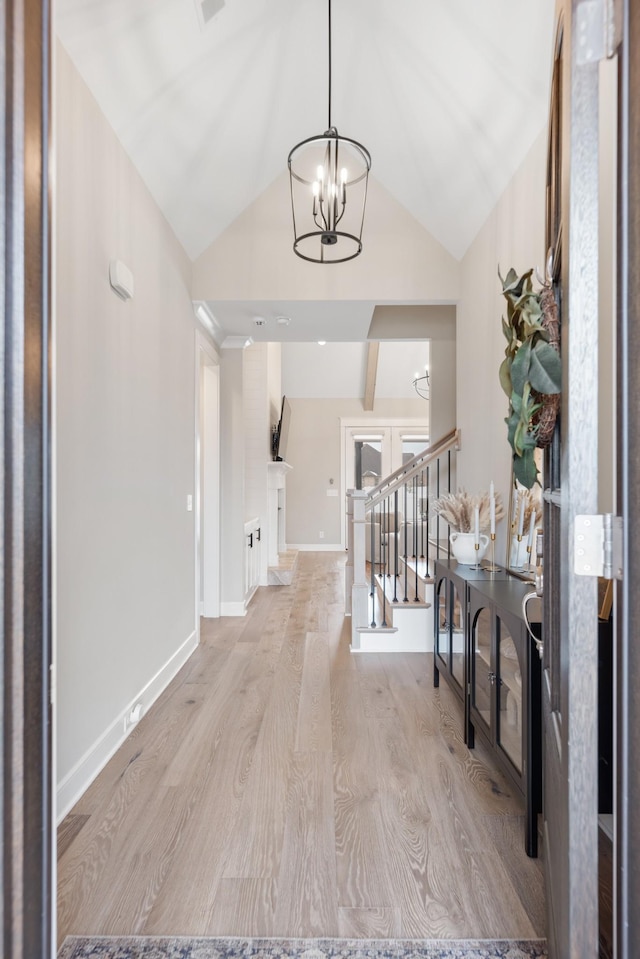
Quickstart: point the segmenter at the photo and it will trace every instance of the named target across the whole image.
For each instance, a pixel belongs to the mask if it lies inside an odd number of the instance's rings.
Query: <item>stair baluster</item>
[[[399,535],[398,518],[398,490],[396,489],[394,493],[394,565],[393,569],[394,587],[393,603],[398,603],[397,589],[398,583],[398,562],[399,558],[398,553],[398,539]]]
[[[445,485],[443,472],[446,468],[446,488],[452,489],[452,464],[451,451],[459,448],[459,432],[453,431],[394,472],[372,490],[350,490],[347,509],[349,554],[345,572],[348,595],[344,611],[352,616],[352,649],[393,648],[393,640],[371,639],[360,645],[360,634],[382,630],[397,634],[398,641],[406,630],[407,649],[422,648],[423,638],[430,631],[427,622],[419,626],[413,617],[399,611],[398,582],[401,575],[402,604],[410,604],[427,611],[430,607],[430,571],[432,539],[430,535],[433,474],[430,467],[435,463],[435,492],[438,496]],[[436,555],[440,555],[440,520],[436,518]],[[398,625],[389,612],[397,608]],[[393,577],[393,589],[387,584],[388,577]],[[376,608],[378,602],[382,602],[381,615]],[[399,508],[402,494],[402,514]]]

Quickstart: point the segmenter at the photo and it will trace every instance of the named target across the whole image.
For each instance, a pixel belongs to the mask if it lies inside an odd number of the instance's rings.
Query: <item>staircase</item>
[[[431,503],[443,493],[450,492],[455,474],[455,453],[460,447],[460,433],[456,429],[413,458],[371,490],[352,490],[347,493],[348,539],[348,558],[346,568],[345,612],[352,620],[351,651],[356,652],[392,652],[429,651],[433,649],[433,621],[434,599],[433,566],[435,558],[449,554],[448,526],[431,512]]]

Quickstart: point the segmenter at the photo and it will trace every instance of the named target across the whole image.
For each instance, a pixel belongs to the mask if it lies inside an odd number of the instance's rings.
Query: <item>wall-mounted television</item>
[[[286,457],[287,446],[289,431],[291,412],[291,408],[286,396],[283,396],[279,422],[273,433],[272,442],[272,452],[274,461],[284,461]]]

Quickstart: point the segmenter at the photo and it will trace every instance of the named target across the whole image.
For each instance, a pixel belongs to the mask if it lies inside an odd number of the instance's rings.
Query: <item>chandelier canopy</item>
[[[328,123],[326,132],[302,141],[291,149],[288,159],[294,231],[294,252],[303,259],[319,263],[337,263],[352,259],[362,252],[362,234],[371,157],[367,149],[355,140],[340,136],[336,127],[332,125],[331,111],[332,47],[331,0],[328,1]]]

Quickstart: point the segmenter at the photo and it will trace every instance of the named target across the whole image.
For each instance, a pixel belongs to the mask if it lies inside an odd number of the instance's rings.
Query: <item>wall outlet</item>
[[[187,494],[187,511],[192,511],[193,509],[193,498],[191,494]]]
[[[319,531],[319,538],[322,539],[324,538],[324,531]]]

